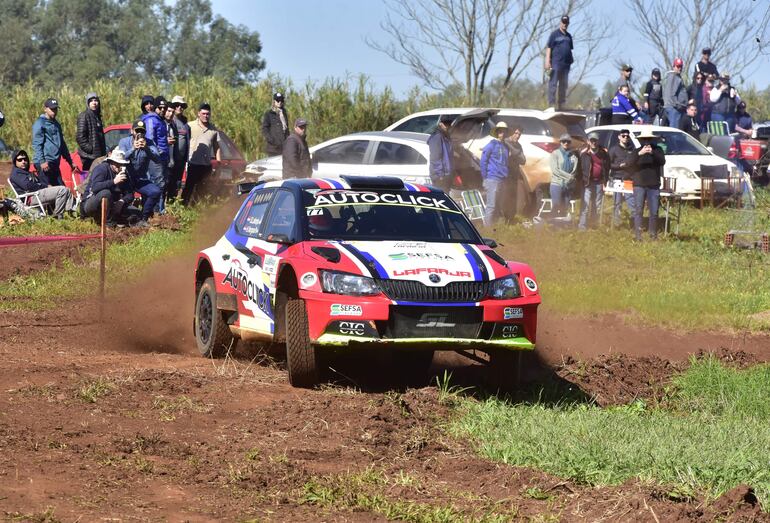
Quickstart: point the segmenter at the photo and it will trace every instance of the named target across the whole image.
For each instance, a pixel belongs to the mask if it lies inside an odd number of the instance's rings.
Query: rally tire
[[[209,358],[218,358],[223,357],[232,350],[235,339],[224,319],[222,311],[217,309],[215,284],[212,277],[205,279],[199,290],[196,298],[194,327],[197,347],[202,356]]]
[[[319,372],[316,348],[312,345],[309,334],[309,326],[307,308],[304,300],[298,299],[290,299],[286,304],[285,312],[286,328],[286,353],[289,382],[292,386],[302,388],[311,388],[319,384]]]

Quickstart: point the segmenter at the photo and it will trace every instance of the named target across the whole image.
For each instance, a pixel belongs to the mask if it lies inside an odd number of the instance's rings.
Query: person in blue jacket
[[[629,93],[630,94],[628,85],[623,85],[618,88],[618,90],[611,102],[612,110],[612,124],[630,124],[638,118],[638,113],[629,98]]]
[[[145,122],[139,119],[132,126],[131,135],[120,140],[117,148],[121,149],[129,162],[128,173],[133,189],[141,195],[143,200],[141,220],[134,225],[144,227],[149,225],[148,220],[153,216],[155,208],[161,198],[162,190],[151,178],[151,167],[154,162],[158,162],[160,155],[154,142],[147,136]]]
[[[508,177],[508,163],[510,151],[505,142],[508,132],[507,124],[502,121],[497,123],[491,133],[494,138],[482,150],[480,166],[483,183],[486,195],[486,203],[484,219],[485,226],[491,226],[494,222],[497,205],[498,190]]]
[[[80,172],[74,165],[64,138],[61,125],[56,119],[59,107],[58,100],[49,97],[44,103],[44,111],[34,123],[32,127],[32,138],[33,162],[41,180],[49,186],[63,186],[64,182],[61,175],[59,165],[62,157],[75,172]]]
[[[454,117],[450,115],[442,115],[439,119],[438,125],[436,129],[430,136],[427,142],[429,147],[429,172],[432,184],[448,193],[452,185],[453,171],[452,167],[453,161],[453,147],[449,135],[449,129],[454,121]]]
[[[145,123],[146,133],[146,137],[148,141],[153,143],[157,149],[158,157],[151,159],[148,170],[149,179],[163,191],[165,187],[167,179],[167,167],[169,160],[170,151],[168,143],[168,132],[167,125],[163,120],[156,112],[156,103],[160,101],[159,98],[155,98],[150,95],[147,95],[142,98],[142,114],[139,118]],[[157,210],[163,213],[163,208],[159,201],[155,203],[160,206]]]

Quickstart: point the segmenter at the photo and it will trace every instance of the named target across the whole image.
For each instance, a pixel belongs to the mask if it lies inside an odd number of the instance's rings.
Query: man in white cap
[[[180,187],[183,174],[185,170],[189,154],[190,138],[190,127],[184,112],[187,108],[187,104],[184,97],[177,95],[171,99],[170,105],[174,110],[174,115],[173,124],[176,128],[177,134],[176,139],[176,143],[173,150],[173,166],[170,170],[169,178],[166,189],[166,198],[168,202],[175,200]]]
[[[654,143],[656,137],[650,130],[645,130],[636,137],[641,142],[641,147],[632,153],[629,162],[632,167],[632,175],[635,204],[634,227],[636,240],[641,241],[642,220],[644,211],[645,200],[649,208],[649,216],[648,229],[651,240],[657,239],[657,219],[658,213],[661,181],[663,174],[663,167],[666,161],[663,149]]]
[[[497,208],[498,190],[504,182],[508,176],[508,162],[510,150],[505,143],[508,132],[507,123],[502,121],[497,123],[495,127],[490,133],[494,138],[483,148],[480,163],[481,174],[486,195],[485,206],[484,225],[488,227],[493,225]]]
[[[129,181],[126,167],[130,163],[120,148],[116,147],[103,163],[94,168],[89,177],[88,183],[81,202],[80,210],[83,217],[91,217],[100,224],[101,214],[101,201],[106,198],[108,211],[107,226],[115,226],[123,214],[123,209],[133,201],[133,190]]]

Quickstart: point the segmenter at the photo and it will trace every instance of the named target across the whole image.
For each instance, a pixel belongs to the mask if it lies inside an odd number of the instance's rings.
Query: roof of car
[[[542,118],[557,114],[575,114],[581,116],[583,114],[573,113],[566,111],[541,110],[533,109],[503,108],[491,108],[486,109],[493,109],[498,111],[497,115],[522,116],[529,116]],[[463,114],[470,111],[485,109],[479,107],[450,107],[448,108],[439,108],[418,112],[408,115],[410,117],[425,115],[436,115],[450,113],[454,113]]]
[[[393,131],[389,132],[385,131],[368,131],[366,132],[359,132],[346,135],[338,138],[356,137],[365,138],[370,138],[390,140],[396,138],[396,139],[426,143],[429,135],[423,133],[400,131]]]
[[[254,187],[260,189],[286,187],[297,187],[304,190],[311,189],[320,189],[325,190],[340,189],[368,191],[387,190],[402,190],[410,192],[430,192],[437,191],[435,187],[404,182],[398,178],[385,176],[373,176],[369,177],[355,176],[344,179],[314,178],[281,180],[259,183]],[[371,183],[368,187],[357,187],[356,184],[365,184],[365,179],[370,179]],[[404,187],[387,187],[388,184],[395,184],[399,182],[402,183]],[[378,184],[382,186],[377,187]]]
[[[654,125],[644,124],[615,124],[609,125],[596,126],[586,129],[586,132],[605,130],[616,130],[627,129],[632,132],[640,132],[646,130],[653,132],[660,131],[664,131],[668,132],[672,131],[679,132],[684,132],[680,130],[672,127]]]

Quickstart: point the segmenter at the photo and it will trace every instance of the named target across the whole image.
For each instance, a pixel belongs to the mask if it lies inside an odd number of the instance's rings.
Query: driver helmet
[[[313,215],[308,217],[308,221],[309,231],[311,235],[316,236],[327,234],[331,232],[335,229],[336,221],[331,215],[329,209],[323,209],[322,214]]]

